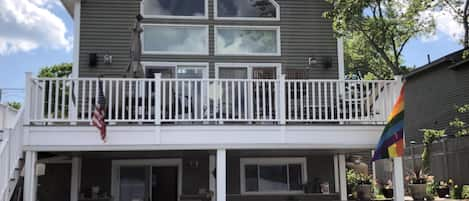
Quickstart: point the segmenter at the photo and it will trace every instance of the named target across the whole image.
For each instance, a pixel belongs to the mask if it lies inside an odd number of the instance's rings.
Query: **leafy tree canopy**
[[[391,69],[386,66],[386,62],[380,57],[366,41],[361,34],[357,33],[347,37],[344,40],[345,61],[345,65],[346,75],[350,77],[359,77],[366,80],[374,80],[381,79],[379,80],[393,79],[393,73]],[[405,73],[409,72],[413,69],[402,65],[400,70]]]
[[[363,41],[362,47],[367,45],[371,47],[360,51],[368,50],[372,52],[364,54],[364,57],[377,56],[381,58],[377,61],[373,61],[379,64],[384,63],[388,69],[381,72],[373,72],[379,76],[389,76],[389,70],[395,75],[400,75],[404,73],[402,66],[402,53],[406,45],[411,38],[422,35],[433,33],[435,26],[433,18],[429,15],[425,16],[425,12],[432,8],[432,0],[402,0],[398,1],[392,0],[326,0],[334,6],[330,11],[325,12],[324,16],[329,19],[333,20],[333,27],[337,35],[343,37],[360,37]]]
[[[6,103],[9,104],[7,105],[17,110],[19,110],[21,107],[21,103],[19,102],[14,101]]]
[[[45,77],[49,78],[58,77],[68,77],[72,72],[72,63],[60,63],[62,64],[58,64],[50,66],[46,66],[42,68],[41,69],[39,73],[38,77]]]

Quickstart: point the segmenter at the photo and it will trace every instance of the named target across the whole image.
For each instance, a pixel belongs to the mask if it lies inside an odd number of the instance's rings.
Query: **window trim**
[[[282,71],[282,64],[280,63],[215,63],[215,78],[217,79],[219,78],[219,74],[220,68],[246,68],[247,70],[247,75],[248,79],[252,79],[253,68],[272,67],[276,68],[276,75],[277,79],[279,79],[281,75]]]
[[[140,13],[144,18],[153,19],[195,19],[193,20],[208,19],[209,17],[209,8],[208,6],[209,0],[204,0],[204,9],[205,11],[203,16],[181,16],[163,15],[157,15],[153,14],[147,15],[144,13],[144,2],[147,0],[142,0],[140,3]]]
[[[206,56],[209,55],[210,44],[209,37],[209,25],[203,25],[197,24],[199,25],[193,24],[164,24],[148,23],[144,23],[140,25],[143,30],[141,34],[141,38],[140,38],[142,45],[142,54],[153,55],[202,55]],[[194,27],[198,28],[202,27],[205,28],[206,34],[207,43],[206,44],[207,48],[206,52],[196,52],[198,53],[191,52],[187,52],[167,51],[146,51],[145,48],[144,37],[145,31],[144,27],[146,26],[167,27]]]
[[[214,52],[215,56],[281,56],[281,35],[280,26],[259,26],[237,25],[215,25],[214,28],[214,41],[213,39],[214,47]],[[237,28],[241,30],[263,30],[276,31],[276,37],[277,43],[276,52],[274,53],[232,53],[234,54],[226,53],[219,53],[219,51],[217,47],[217,41],[218,29],[222,29],[224,28]]]
[[[155,62],[147,61],[149,62],[142,61],[144,62],[141,62],[143,69],[144,73],[144,77],[146,77],[146,71],[147,69],[162,68],[169,67],[177,69],[178,66],[199,66],[204,69],[204,72],[203,79],[207,79],[209,75],[209,63],[207,62]],[[173,79],[177,79],[176,77]]]
[[[277,14],[275,18],[271,18],[253,17],[222,17],[218,16],[218,0],[213,0],[214,2],[214,19],[217,20],[232,20],[251,21],[280,21],[280,5],[274,0],[269,0],[274,6],[276,8],[276,12]]]
[[[297,158],[290,157],[287,158],[240,158],[240,184],[241,194],[252,195],[259,195],[282,194],[303,194],[304,192],[303,190],[285,191],[264,191],[250,192],[246,192],[245,179],[245,165],[283,165],[296,164],[300,164],[302,169],[302,182],[305,183],[307,182],[307,163],[305,157],[295,157]],[[287,171],[288,173],[288,168]]]

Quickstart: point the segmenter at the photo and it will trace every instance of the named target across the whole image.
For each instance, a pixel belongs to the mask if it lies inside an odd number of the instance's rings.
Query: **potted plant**
[[[423,170],[419,168],[415,168],[411,174],[408,178],[409,182],[409,187],[411,195],[414,200],[424,200],[426,196],[427,179],[427,175],[425,175]]]
[[[461,199],[462,188],[458,185],[455,184],[450,187],[450,198],[453,199]]]
[[[463,185],[461,194],[461,198],[464,199],[469,199],[469,185]]]
[[[388,180],[383,186],[382,190],[382,194],[383,194],[385,198],[393,198],[393,185],[391,180]]]
[[[362,174],[358,174],[357,187],[357,199],[361,201],[368,201],[372,199],[372,181],[371,176]]]
[[[351,200],[356,200],[357,198],[357,189],[359,177],[359,174],[355,171],[352,169],[348,169],[346,173],[347,187],[347,192],[349,192],[348,198]]]
[[[449,194],[449,187],[448,182],[441,180],[443,181],[440,181],[436,189],[437,195],[438,193],[438,197],[442,198],[446,198]],[[451,179],[450,180],[451,182]]]

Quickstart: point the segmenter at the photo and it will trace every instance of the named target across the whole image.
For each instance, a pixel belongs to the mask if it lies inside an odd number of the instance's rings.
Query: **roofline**
[[[416,69],[405,75],[404,74],[404,79],[408,80],[409,79],[413,78],[414,76],[426,71],[441,64],[445,62],[452,61],[454,61],[454,56],[459,54],[468,49],[462,48],[464,49],[458,50],[456,51],[439,58],[438,59],[420,67]],[[455,67],[460,65],[466,63],[469,59],[465,59],[467,60],[458,61],[457,63],[450,65],[450,68],[455,68]]]
[[[74,16],[74,12],[75,0],[60,0],[62,4],[66,9],[69,14],[72,18],[72,20]]]

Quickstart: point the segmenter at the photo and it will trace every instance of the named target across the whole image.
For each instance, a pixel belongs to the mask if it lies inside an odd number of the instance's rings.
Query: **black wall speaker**
[[[95,67],[97,64],[97,53],[89,53],[89,66],[91,67]]]

